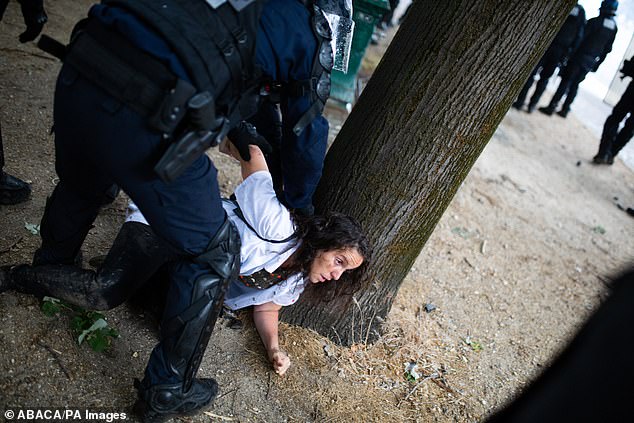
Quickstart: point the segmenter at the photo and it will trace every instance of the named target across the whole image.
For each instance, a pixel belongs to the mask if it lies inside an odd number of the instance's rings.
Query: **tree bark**
[[[315,197],[318,212],[333,210],[344,212],[358,219],[366,231],[374,249],[370,270],[364,279],[365,288],[352,295],[346,293],[344,278],[337,283],[336,296],[325,303],[316,289],[308,289],[297,304],[283,312],[283,320],[312,329],[342,344],[372,341],[380,334],[380,325],[388,314],[401,283],[464,179],[491,137],[532,70],[576,2],[572,0],[559,1],[539,0],[458,0],[448,1],[416,0],[327,155],[323,175]]]

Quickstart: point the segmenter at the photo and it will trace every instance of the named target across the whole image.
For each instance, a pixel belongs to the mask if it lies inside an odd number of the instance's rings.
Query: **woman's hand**
[[[220,143],[219,147],[219,151],[222,153],[226,154],[239,161],[241,160],[241,158],[237,149],[233,144],[228,138],[224,138],[224,140]]]
[[[245,179],[250,175],[258,171],[268,171],[266,160],[262,151],[257,145],[248,145],[248,149],[250,154],[250,160],[246,161],[242,158],[236,146],[226,137],[219,146],[219,151],[230,156],[239,161],[241,168],[242,177]]]
[[[274,370],[278,375],[283,376],[290,366],[291,362],[287,354],[283,350],[275,349],[271,351],[268,354]]]

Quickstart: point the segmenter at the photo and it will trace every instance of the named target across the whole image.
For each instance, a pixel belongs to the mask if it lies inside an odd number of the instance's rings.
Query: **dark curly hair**
[[[341,213],[329,212],[324,215],[315,215],[311,216],[293,215],[293,219],[296,227],[295,235],[300,243],[289,270],[301,272],[305,275],[310,271],[310,267],[317,256],[322,252],[352,248],[357,250],[364,260],[358,268],[345,272],[355,280],[360,279],[367,267],[371,257],[371,248],[368,240],[359,223],[351,217]]]

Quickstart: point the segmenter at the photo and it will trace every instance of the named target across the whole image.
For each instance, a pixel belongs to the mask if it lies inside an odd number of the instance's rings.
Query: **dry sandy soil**
[[[606,296],[606,284],[610,276],[630,265],[634,252],[634,220],[615,205],[634,206],[634,173],[618,161],[611,167],[596,167],[590,163],[598,142],[574,115],[565,120],[510,110],[451,204],[403,284],[390,315],[385,335],[375,344],[341,348],[303,328],[282,326],[282,343],[294,362],[287,376],[280,378],[270,370],[248,315],[244,329],[234,331],[221,319],[208,349],[199,374],[217,378],[222,391],[206,415],[177,420],[187,422],[218,421],[480,421],[519,392],[553,357]],[[47,317],[40,311],[37,299],[10,292],[0,295],[0,413],[29,407],[76,408],[129,414],[135,398],[132,379],[141,376],[150,351],[157,339],[153,319],[127,304],[106,313],[107,321],[121,333],[107,353],[96,353],[85,345],[79,346],[71,334],[67,316]],[[48,134],[52,123],[52,94],[59,63],[30,45],[20,45],[16,38],[23,28],[16,1],[11,3],[0,28],[0,84],[2,95],[0,112],[9,172],[33,182],[33,199],[19,206],[0,206],[0,264],[28,262],[40,241],[24,225],[40,222],[46,197],[55,185],[53,137]],[[84,258],[105,254],[124,216],[125,200],[123,195],[102,211],[84,246]],[[48,3],[50,21],[45,32],[65,41],[73,22],[84,14],[89,1],[62,0]],[[235,165],[212,151],[225,193],[230,192],[240,177]],[[403,376],[406,363],[416,363],[421,377],[414,383]],[[329,108],[334,135],[341,123],[342,113]],[[438,307],[430,313],[424,311],[425,303]]]

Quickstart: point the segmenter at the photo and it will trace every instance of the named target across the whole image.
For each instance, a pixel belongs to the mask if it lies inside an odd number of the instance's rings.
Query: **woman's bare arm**
[[[256,328],[267,352],[268,357],[271,362],[276,373],[282,376],[290,366],[290,359],[286,353],[279,348],[278,325],[278,317],[281,306],[271,302],[254,306],[253,317]]]
[[[255,145],[249,145],[249,152],[252,160],[248,161],[243,160],[235,146],[226,138],[220,145],[219,150],[223,153],[227,154],[239,161],[241,168],[242,178],[245,179],[252,174],[258,171],[268,171],[268,167],[264,155],[259,147]]]

